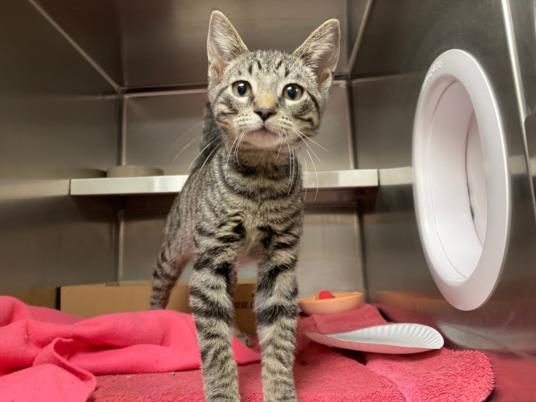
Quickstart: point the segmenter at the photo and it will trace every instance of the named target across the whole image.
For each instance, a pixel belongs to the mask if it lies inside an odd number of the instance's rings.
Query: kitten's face
[[[212,14],[209,28],[208,45],[209,67],[209,96],[215,120],[225,135],[228,145],[244,148],[256,148],[283,152],[316,133],[320,120],[321,112],[327,98],[333,72],[337,63],[339,51],[339,24],[337,20],[329,20],[321,26],[291,55],[276,51],[248,51],[235,30],[224,15],[217,11]]]

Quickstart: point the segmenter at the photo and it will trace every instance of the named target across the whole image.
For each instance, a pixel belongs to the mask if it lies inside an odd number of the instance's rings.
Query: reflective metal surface
[[[149,278],[160,242],[164,220],[174,195],[145,196],[140,194],[175,192],[186,176],[133,179],[75,179],[102,176],[102,170],[119,163],[159,166],[169,175],[184,175],[199,148],[206,73],[205,35],[210,9],[219,8],[229,16],[250,48],[272,47],[292,51],[321,21],[334,16],[343,22],[343,47],[336,81],[317,141],[329,151],[318,150],[317,170],[339,172],[320,174],[318,186],[313,175],[308,176],[310,188],[338,188],[320,191],[308,205],[298,273],[301,294],[314,293],[320,286],[336,290],[364,289],[392,320],[424,322],[440,328],[451,346],[487,350],[494,365],[497,387],[492,400],[535,401],[536,391],[533,374],[536,369],[536,269],[536,200],[534,196],[536,161],[536,6],[534,0],[383,0],[289,1],[101,0],[6,0],[0,19],[0,237],[2,287],[56,286],[61,284]],[[473,312],[461,312],[449,306],[437,291],[423,257],[416,226],[412,193],[411,141],[415,108],[424,74],[432,60],[448,48],[459,48],[474,54],[492,80],[507,138],[512,196],[512,222],[508,255],[497,289],[488,303]],[[340,191],[362,180],[380,181],[377,196],[364,201],[357,189]],[[241,276],[252,276],[255,268],[246,264]],[[363,169],[372,169],[374,176],[359,176]],[[160,87],[182,87],[178,90],[157,92]],[[99,197],[104,195],[139,194],[132,197]],[[118,99],[115,89],[128,93]],[[304,158],[307,170],[313,170],[309,160]],[[136,92],[149,87],[153,92]]]
[[[517,56],[517,63],[519,70],[520,82],[522,89],[522,97],[524,105],[524,116],[527,116],[536,110],[536,2],[533,0],[515,0],[507,2],[509,6],[512,23],[513,38],[515,45]]]
[[[54,21],[110,76],[115,83],[122,86],[123,82],[122,61],[122,43],[120,35],[121,25],[121,20],[118,12],[118,8],[114,1],[102,0],[87,1],[83,0],[30,0],[30,4],[34,1],[37,7],[41,7],[48,16]]]
[[[125,150],[124,160],[125,164],[135,165],[154,166],[163,169],[166,174],[186,174],[199,151],[202,134],[202,128],[203,112],[207,101],[206,90],[201,90],[159,93],[152,95],[126,97],[124,150]]]
[[[207,100],[205,90],[185,90],[187,91],[163,92],[126,96],[126,113],[125,164],[155,166],[163,169],[166,174],[186,174],[192,162],[198,155],[202,129],[202,114]],[[332,88],[318,135],[313,140],[320,145],[312,144],[311,147],[318,158],[313,155],[310,159],[305,152],[300,156],[306,171],[312,171],[337,170],[354,169],[348,95],[345,81],[337,81]]]
[[[532,178],[533,188],[536,188],[536,110],[530,115],[529,115],[525,121],[525,130],[527,138],[528,148],[528,153],[529,169]],[[534,208],[536,212],[536,199],[536,197],[534,200]],[[535,220],[536,218],[536,213],[535,214]]]
[[[368,0],[337,0],[328,2],[321,0],[288,2],[284,0],[270,1],[255,0],[246,2],[238,2],[231,0],[162,0],[156,1],[134,0],[96,0],[92,1],[76,0],[35,0],[44,10],[124,88],[157,87],[163,86],[170,87],[205,83],[207,70],[205,45],[208,20],[211,9],[220,9],[229,17],[250,49],[273,48],[292,51],[322,22],[330,17],[340,19],[343,32],[339,72],[347,71],[348,59]]]
[[[3,11],[0,16],[0,153],[0,286],[22,288],[56,286],[61,284],[108,280],[114,277],[113,252],[113,210],[110,204],[88,199],[78,201],[69,196],[69,178],[87,175],[115,163],[118,121],[118,100],[111,95],[112,89],[36,10],[25,1],[7,0],[2,3]]]
[[[536,2],[532,0],[509,1],[509,6],[512,25],[511,29],[517,57],[517,68],[519,76],[519,99],[522,118],[525,122],[525,133],[527,148],[527,153],[528,169],[532,177],[533,211],[536,219],[536,127],[535,119],[536,111]]]
[[[219,9],[227,15],[240,33],[246,44],[250,49],[271,48],[293,51],[309,34],[315,27],[328,18],[340,18],[344,31],[347,25],[346,12],[347,2],[343,0],[329,1],[317,0],[305,2],[267,1],[257,0],[239,3],[232,0],[208,0],[204,1],[192,0],[163,0],[152,2],[141,0],[123,0],[116,3],[121,15],[121,24],[123,43],[125,87],[168,86],[206,82],[206,29],[211,9]],[[344,69],[348,51],[347,33],[343,31],[340,64]],[[308,12],[303,14],[303,8],[306,4]]]
[[[112,70],[111,75],[85,50],[66,30],[64,27],[53,18],[50,15],[36,0],[27,0],[35,9],[67,42],[72,48],[76,50],[97,73],[119,94],[122,90],[117,80],[117,77],[113,78],[113,74],[117,75],[117,71],[113,71],[117,68],[117,63],[111,66]],[[110,37],[113,32],[111,33],[105,29],[101,29],[96,39],[100,41],[105,38],[109,40],[114,38]],[[62,21],[67,27],[67,29],[72,28],[76,22],[85,22],[79,18],[74,18],[74,21]],[[82,37],[81,40],[82,44],[85,44],[87,38]],[[99,18],[104,25],[106,21],[110,21],[103,18]],[[90,10],[90,14],[95,11],[98,9]],[[111,51],[117,50],[112,47]],[[105,52],[107,53],[111,55],[111,52]],[[116,58],[120,55],[117,53]],[[107,45],[104,49],[108,49]],[[99,17],[104,17],[100,14]]]
[[[517,94],[520,116],[524,124],[523,128],[526,147],[526,168],[532,178],[530,191],[533,199],[533,213],[536,220],[536,193],[534,179],[536,173],[534,163],[536,156],[536,135],[534,131],[533,115],[536,111],[536,2],[533,0],[503,1],[506,28],[509,33],[511,59],[513,63],[513,69],[517,90]]]
[[[358,168],[380,168],[380,186],[374,212],[363,215],[363,236],[366,286],[372,301],[380,305],[389,317],[396,320],[424,322],[440,328],[450,344],[464,348],[476,348],[490,351],[499,374],[494,400],[536,401],[536,387],[522,371],[535,366],[530,363],[536,360],[536,316],[532,313],[536,304],[536,272],[533,268],[536,260],[536,227],[534,223],[529,175],[527,169],[525,139],[514,72],[515,64],[510,51],[503,4],[499,1],[454,1],[448,0],[391,2],[390,0],[375,1],[353,72],[355,78],[352,85]],[[479,309],[469,312],[455,310],[445,302],[435,287],[424,258],[416,227],[410,175],[398,173],[410,171],[413,118],[420,86],[431,61],[448,48],[458,48],[469,51],[479,60],[492,82],[498,101],[506,134],[512,194],[512,222],[507,259],[498,286],[490,300]],[[521,26],[514,20],[512,25],[525,35],[532,34],[532,28]],[[515,0],[506,5],[512,5],[519,6]]]
[[[70,183],[70,194],[74,196],[101,195],[128,195],[176,193],[181,191],[188,175],[167,175],[165,176],[128,177],[72,179]],[[378,184],[378,172],[374,169],[322,171],[316,173],[312,172],[304,172],[304,190],[329,189],[350,189],[366,187],[376,188]]]

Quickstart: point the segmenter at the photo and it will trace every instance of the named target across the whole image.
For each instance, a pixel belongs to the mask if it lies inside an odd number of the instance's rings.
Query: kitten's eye
[[[251,88],[250,84],[246,81],[238,81],[232,84],[233,91],[236,96],[243,97],[247,95],[251,92]]]
[[[303,88],[296,84],[288,84],[283,90],[283,96],[288,99],[293,100],[297,100],[301,97],[303,93]]]

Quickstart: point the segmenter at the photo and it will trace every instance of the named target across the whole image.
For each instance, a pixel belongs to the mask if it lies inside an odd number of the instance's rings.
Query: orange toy
[[[331,314],[345,312],[360,307],[364,301],[364,294],[361,292],[337,292],[333,293],[327,290],[321,290],[314,296],[305,297],[300,299],[298,303],[303,312],[309,315],[316,314]]]

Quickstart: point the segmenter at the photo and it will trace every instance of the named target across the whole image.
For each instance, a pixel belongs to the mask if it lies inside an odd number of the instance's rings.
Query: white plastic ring
[[[436,285],[449,303],[460,310],[471,310],[479,307],[489,298],[495,287],[501,271],[508,241],[510,221],[510,192],[506,150],[500,114],[490,83],[484,71],[475,58],[465,51],[453,49],[442,53],[430,67],[421,89],[414,122],[413,143],[414,192],[418,228],[425,256]]]

